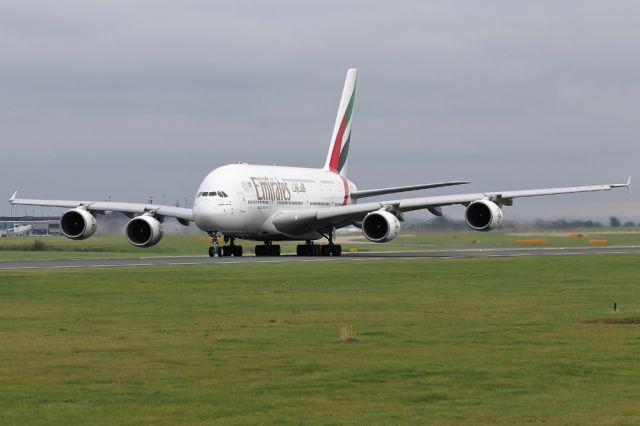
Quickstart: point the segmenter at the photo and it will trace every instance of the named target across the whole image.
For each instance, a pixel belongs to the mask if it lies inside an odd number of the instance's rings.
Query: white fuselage
[[[219,167],[208,174],[198,188],[193,207],[193,214],[196,225],[201,229],[211,234],[216,233],[247,239],[268,240],[307,239],[316,239],[322,236],[316,231],[304,234],[287,234],[277,230],[273,225],[271,219],[277,212],[326,208],[343,205],[351,203],[350,193],[356,190],[356,186],[338,173],[320,169],[238,164]]]

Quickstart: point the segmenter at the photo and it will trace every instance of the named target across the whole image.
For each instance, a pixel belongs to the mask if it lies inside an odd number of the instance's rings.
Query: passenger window
[[[225,196],[223,195],[224,193],[220,191],[217,192],[218,196],[223,197]]]
[[[209,192],[209,196],[216,196],[216,192]]]

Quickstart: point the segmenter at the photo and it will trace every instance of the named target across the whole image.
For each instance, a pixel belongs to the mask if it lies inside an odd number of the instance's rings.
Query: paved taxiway
[[[277,257],[257,257],[253,256],[214,258],[202,256],[184,256],[117,258],[103,258],[48,260],[0,261],[0,270],[14,269],[55,269],[132,267],[182,265],[213,265],[224,264],[310,262],[346,261],[409,259],[438,259],[504,257],[537,256],[581,255],[590,254],[615,254],[640,253],[640,246],[626,246],[622,247],[557,248],[524,248],[502,249],[449,250],[426,252],[367,252],[345,253],[340,257],[298,257],[294,255],[285,255]]]

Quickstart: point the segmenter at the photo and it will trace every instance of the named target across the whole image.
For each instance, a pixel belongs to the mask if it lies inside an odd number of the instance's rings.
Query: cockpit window
[[[214,197],[217,196],[225,198],[229,196],[223,191],[212,191],[210,192],[201,192],[197,194],[197,197],[205,197],[210,196]]]

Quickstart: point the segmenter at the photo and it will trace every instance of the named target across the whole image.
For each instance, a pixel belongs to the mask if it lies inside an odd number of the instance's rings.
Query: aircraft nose
[[[193,207],[193,213],[195,222],[200,228],[208,231],[219,230],[221,227],[221,221],[223,218],[223,214],[217,206],[211,205],[206,205],[200,204]]]

